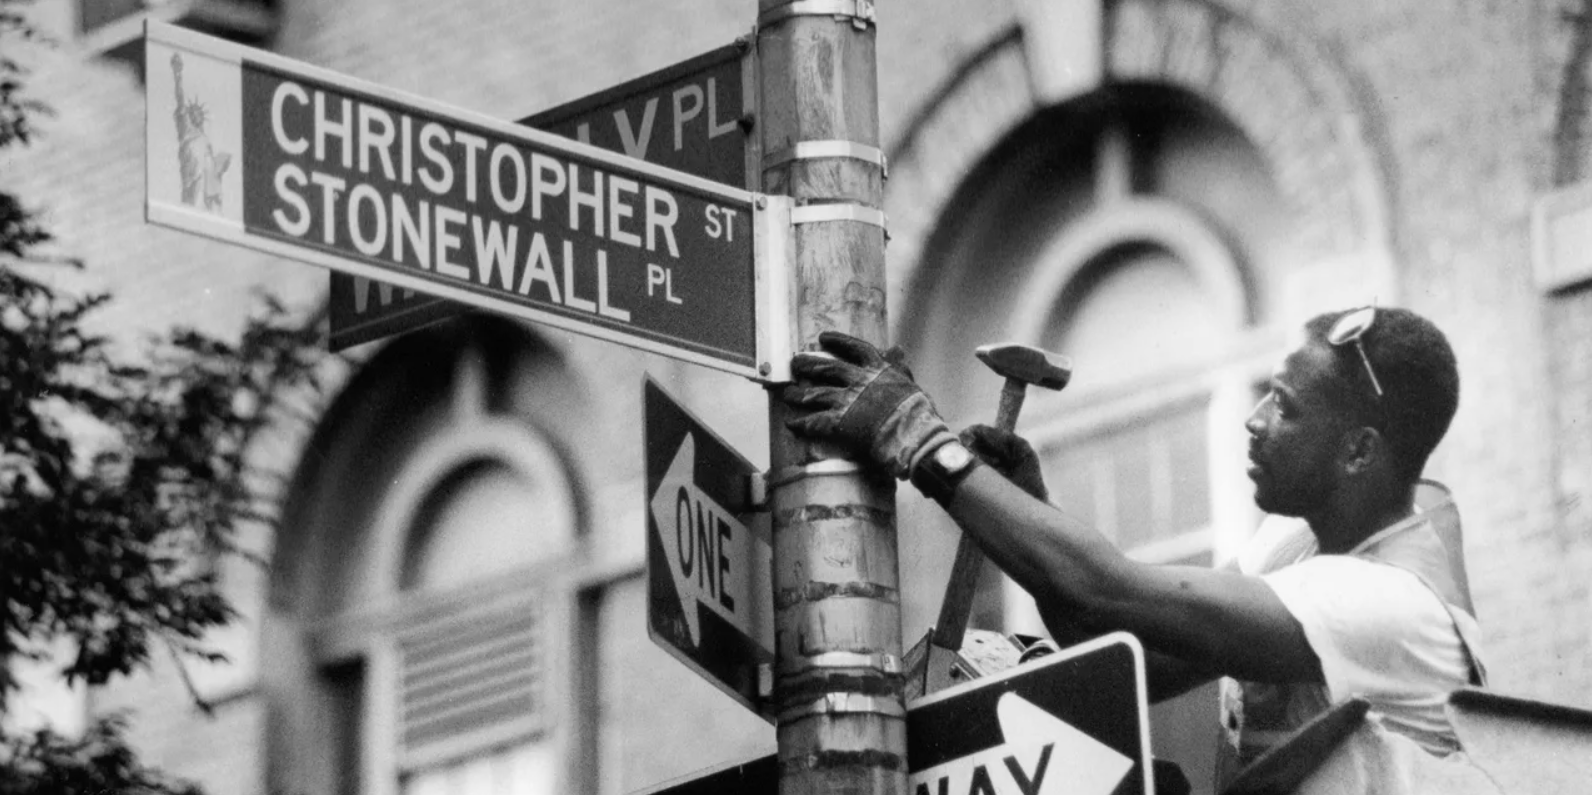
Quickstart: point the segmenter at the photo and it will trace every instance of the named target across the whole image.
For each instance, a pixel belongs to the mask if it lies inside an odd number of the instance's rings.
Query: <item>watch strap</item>
[[[923,494],[943,506],[947,506],[960,485],[982,462],[953,437],[936,446],[921,456],[911,472],[910,481]],[[949,446],[960,447],[964,462],[953,468],[947,466],[942,455]]]

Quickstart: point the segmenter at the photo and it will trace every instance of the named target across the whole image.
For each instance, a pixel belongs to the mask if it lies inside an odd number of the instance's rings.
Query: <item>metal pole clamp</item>
[[[844,140],[811,140],[797,142],[791,147],[777,151],[766,156],[763,163],[764,170],[778,167],[793,161],[832,158],[845,158],[858,160],[878,166],[884,178],[888,179],[888,166],[886,157],[882,150],[876,147]]]
[[[876,226],[887,231],[887,216],[882,210],[860,204],[834,202],[836,203],[809,204],[792,208],[790,218],[792,225],[797,224],[840,221],[856,221]]]
[[[766,482],[768,488],[775,488],[808,478],[817,477],[854,474],[863,471],[862,466],[855,462],[845,459],[831,458],[800,465],[786,467],[767,473]]]
[[[901,674],[903,670],[899,656],[886,653],[868,654],[853,652],[836,651],[796,658],[781,666],[781,670],[788,673],[795,673],[815,669],[868,669],[889,675]]]
[[[853,693],[828,693],[822,698],[795,706],[780,713],[777,720],[781,723],[808,716],[843,713],[853,714],[862,713],[876,714],[897,718],[905,718],[906,710],[900,702],[891,698]]]
[[[840,21],[849,20],[853,26],[860,30],[865,29],[871,24],[876,24],[875,15],[875,5],[873,0],[795,0],[788,3],[768,9],[760,14],[757,20],[758,27],[765,27],[788,18],[798,16],[831,16]]]

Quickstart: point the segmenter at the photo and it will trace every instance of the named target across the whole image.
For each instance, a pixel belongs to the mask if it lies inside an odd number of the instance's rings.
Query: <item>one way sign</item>
[[[740,702],[771,721],[758,696],[759,666],[773,662],[772,545],[767,513],[751,510],[750,487],[752,475],[759,471],[665,393],[650,377],[644,384],[649,601],[648,626],[651,639]]]
[[[908,705],[909,790],[915,795],[1149,795],[1153,792],[1143,654],[1137,639],[1127,633],[1116,633],[989,677],[939,692]]]

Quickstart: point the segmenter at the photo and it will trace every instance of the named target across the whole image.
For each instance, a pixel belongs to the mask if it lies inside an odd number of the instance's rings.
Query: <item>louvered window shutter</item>
[[[539,601],[529,604],[475,606],[464,604],[418,617],[400,633],[400,737],[402,765],[409,769],[437,763],[486,748],[532,738],[549,729],[544,643],[545,623]]]

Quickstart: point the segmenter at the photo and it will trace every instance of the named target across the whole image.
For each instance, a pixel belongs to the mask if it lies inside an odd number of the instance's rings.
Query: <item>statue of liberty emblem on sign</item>
[[[183,62],[180,54],[173,53],[171,62],[176,98],[176,108],[174,112],[181,183],[181,202],[191,206],[199,206],[202,199],[204,210],[218,212],[222,211],[222,179],[231,162],[232,154],[215,150],[206,127],[208,119],[206,105],[196,98],[184,95],[183,82]]]

